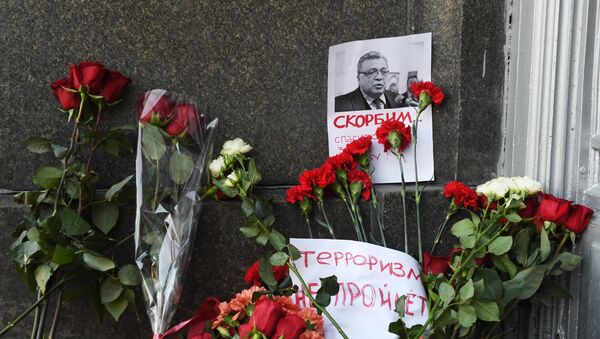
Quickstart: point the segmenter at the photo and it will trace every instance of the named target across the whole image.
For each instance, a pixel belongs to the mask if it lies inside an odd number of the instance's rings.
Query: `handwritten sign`
[[[383,146],[377,143],[375,132],[382,122],[389,119],[397,120],[410,126],[416,117],[416,108],[419,100],[411,94],[410,83],[431,80],[431,33],[349,42],[329,47],[327,116],[329,155],[333,156],[341,152],[347,144],[365,135],[372,135],[374,146],[371,150],[371,164],[373,183],[400,183],[400,166],[396,156],[383,152]],[[426,181],[434,179],[434,167],[431,106],[419,118],[417,155],[418,181]],[[404,175],[407,182],[415,182],[414,162],[414,143],[404,151]],[[373,103],[377,96],[381,103]]]
[[[402,296],[406,296],[406,302],[404,322],[409,326],[425,323],[428,315],[426,293],[420,279],[420,272],[418,262],[410,256],[402,252],[366,243],[347,240],[309,239],[300,239],[294,238],[289,241],[300,250],[301,256],[295,263],[309,287],[310,292],[314,297],[320,286],[320,277],[336,275],[340,286],[340,292],[333,297],[328,310],[350,338],[398,338],[387,331],[389,323],[397,320],[398,314],[394,312],[396,300]],[[292,296],[293,301],[300,307],[310,307],[310,301],[301,290]],[[336,329],[325,318],[325,333],[327,338],[341,338]],[[296,285],[301,286],[297,279],[293,279]]]

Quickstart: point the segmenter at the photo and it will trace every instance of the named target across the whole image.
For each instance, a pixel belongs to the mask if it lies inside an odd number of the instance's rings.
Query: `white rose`
[[[539,182],[528,177],[513,177],[512,179],[515,185],[518,189],[514,193],[524,193],[525,196],[536,194],[542,191],[542,187]]]
[[[493,201],[499,200],[504,197],[508,193],[510,180],[506,180],[509,178],[496,178],[498,179],[493,179],[489,181],[484,184],[478,186],[476,190],[478,194],[482,194]]]
[[[217,177],[221,175],[225,167],[226,167],[225,162],[223,156],[219,156],[218,158],[213,160],[209,165],[209,168],[213,177]]]
[[[236,173],[234,172],[233,172],[228,175],[226,180],[223,185],[227,187],[234,187],[236,183],[237,183],[239,179]]]
[[[249,144],[245,143],[241,138],[237,138],[235,139],[226,141],[223,146],[221,153],[223,155],[231,155],[244,154],[249,152],[253,149],[252,148]]]

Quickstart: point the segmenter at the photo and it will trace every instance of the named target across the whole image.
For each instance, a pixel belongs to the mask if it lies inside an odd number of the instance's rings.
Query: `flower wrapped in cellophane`
[[[145,92],[139,100],[137,109],[139,128],[136,167],[137,204],[136,209],[135,252],[136,262],[142,274],[142,287],[150,320],[155,338],[160,338],[169,325],[180,299],[183,279],[193,246],[201,204],[200,194],[207,163],[211,159],[213,135],[217,119],[207,124],[205,115],[199,113],[196,105],[187,100],[179,100],[164,90],[156,89]]]

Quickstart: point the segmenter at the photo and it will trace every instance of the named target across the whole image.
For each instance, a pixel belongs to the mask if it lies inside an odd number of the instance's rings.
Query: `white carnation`
[[[226,141],[223,146],[221,153],[223,155],[231,155],[244,154],[249,152],[253,149],[252,148],[249,144],[245,143],[241,138],[237,138],[235,139]]]

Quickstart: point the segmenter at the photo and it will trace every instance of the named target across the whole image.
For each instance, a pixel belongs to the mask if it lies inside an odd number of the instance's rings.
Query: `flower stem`
[[[401,155],[397,153],[397,158],[399,162],[400,169],[401,175],[401,194],[403,210],[404,237],[404,245],[405,253],[407,253],[407,255],[409,250],[408,245],[408,229],[406,205],[406,188],[404,175],[402,162]]]
[[[381,240],[384,247],[387,247],[387,245],[384,232],[384,227],[382,217],[382,208],[377,198],[376,193],[372,185],[371,187],[371,196],[372,196],[371,200],[376,216],[380,233]]]
[[[39,298],[22,313],[16,318],[8,323],[0,332],[0,337],[9,331],[17,325],[21,321],[32,311],[38,308],[38,306],[58,288],[62,286],[67,282],[72,280],[83,273],[85,271],[81,271],[74,274],[69,277],[61,279],[58,283],[51,288],[44,294]]]
[[[309,220],[308,215],[305,215],[305,221],[307,225],[309,235],[312,240],[313,237],[312,231],[311,229],[310,218]]]
[[[34,320],[30,339],[36,339],[37,337],[37,332],[39,324],[41,311],[39,307],[36,306],[43,300],[41,291],[38,290],[37,301],[34,305],[36,305],[35,309]],[[2,333],[4,332],[0,332],[0,336]]]
[[[310,291],[307,285],[294,263],[290,260],[288,262],[288,266],[292,272],[293,272],[301,283],[304,293],[311,301],[314,307],[323,313],[336,329],[341,336],[345,339],[348,339],[348,337],[339,325],[327,310],[315,300]]]
[[[419,187],[417,157],[417,134],[418,124],[420,113],[418,112],[415,120],[413,124],[413,129],[414,157],[415,184],[415,194],[416,216],[417,231],[418,241],[419,262],[423,264],[422,251],[422,244],[420,222],[420,212],[419,208],[421,195],[420,194]]]
[[[56,195],[53,208],[53,215],[56,215],[58,208],[58,202],[60,198],[60,194],[66,178],[66,175],[70,157],[74,149],[79,129],[79,122],[76,122],[71,137],[69,146],[63,160],[63,171],[58,187],[56,191]]]
[[[329,232],[332,237],[332,239],[335,239],[334,231],[330,223],[324,208],[323,202],[321,199],[318,203],[319,208],[327,226]]]
[[[435,254],[435,250],[441,239],[445,233],[446,227],[449,220],[455,212],[449,212],[446,216],[445,220],[444,221],[440,226],[438,229],[438,231],[434,240],[434,242],[431,249],[431,254],[433,255]]]
[[[40,315],[38,329],[37,327],[36,339],[42,339],[44,331],[44,328],[47,310],[48,305],[48,301],[44,301],[42,307]]]
[[[158,195],[160,180],[160,164],[159,159],[156,159],[156,181],[155,185],[154,196],[152,205],[153,209],[153,213],[156,210],[158,202]]]
[[[48,339],[53,339],[56,329],[59,317],[60,311],[62,304],[62,300],[63,290],[62,286],[59,290],[57,299],[56,304],[55,312],[54,315],[50,330],[49,332]]]

